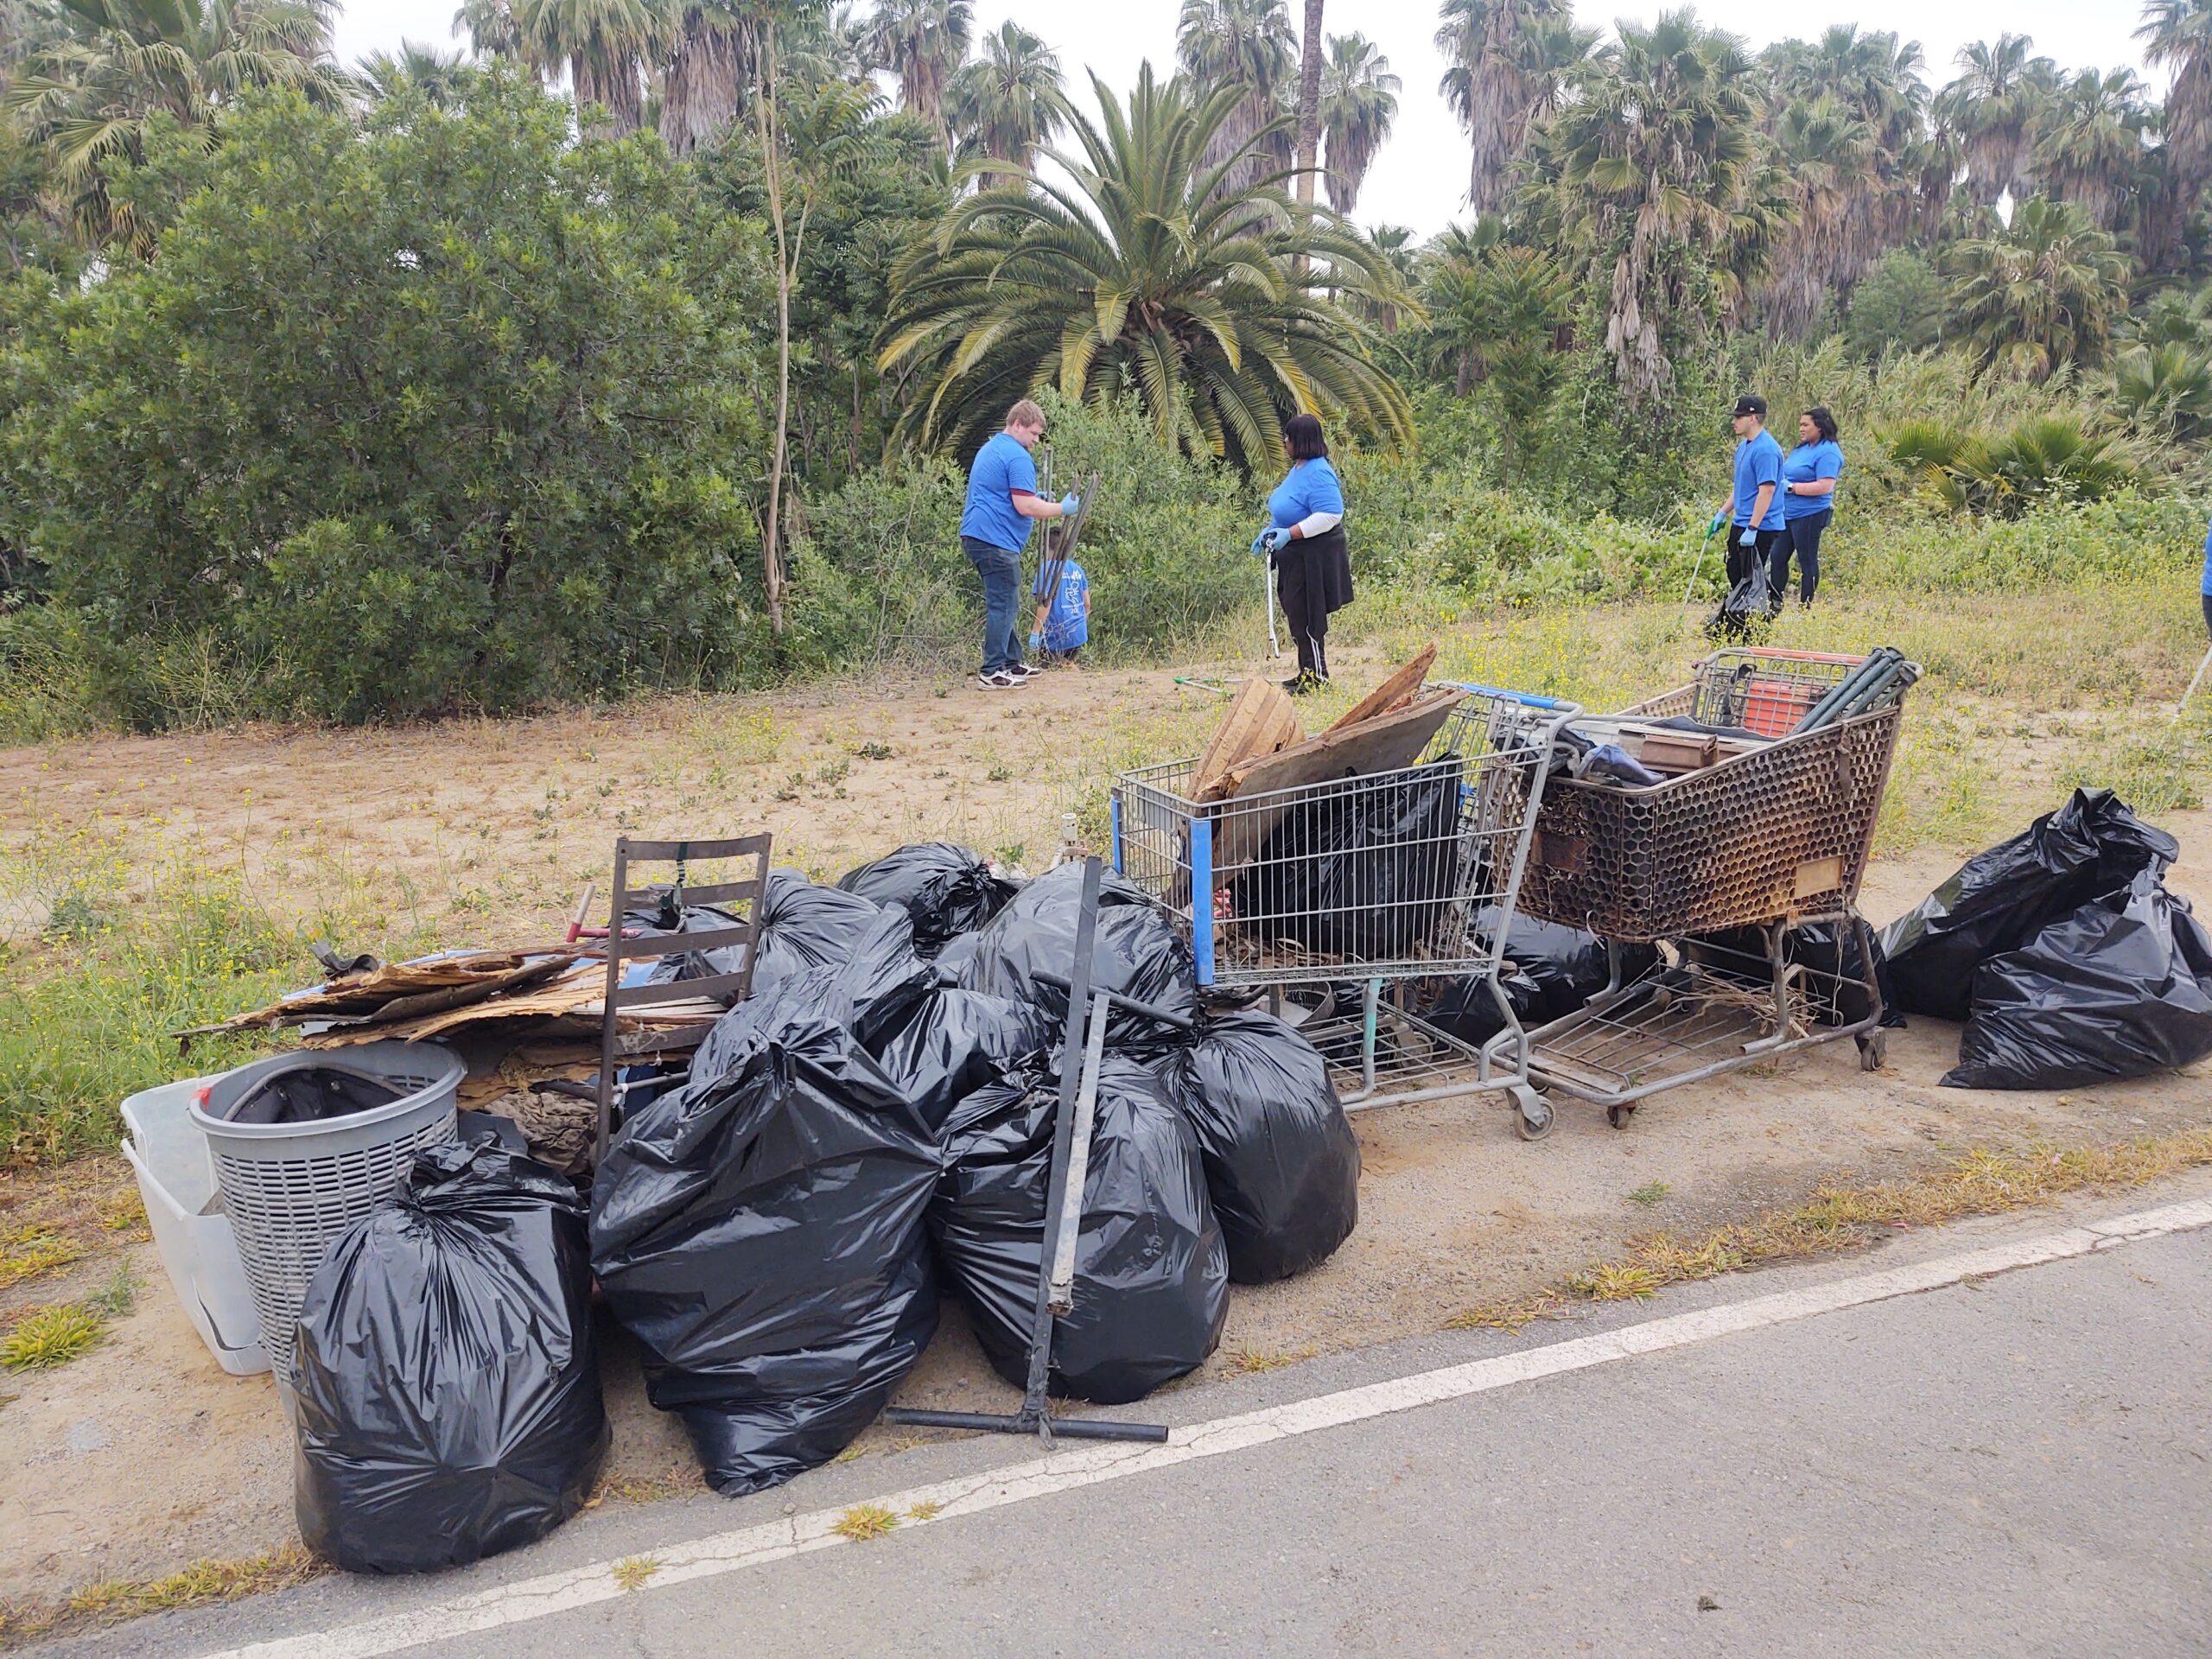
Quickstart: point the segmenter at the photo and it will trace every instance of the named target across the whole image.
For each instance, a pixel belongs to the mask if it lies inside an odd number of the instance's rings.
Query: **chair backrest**
[[[756,955],[755,937],[770,865],[772,837],[766,833],[737,838],[648,841],[620,837],[616,844],[607,944],[607,971],[594,1158],[603,1158],[611,1131],[616,1065],[626,1047],[620,1039],[620,1015],[628,1009],[724,995],[734,1003],[751,995]],[[668,895],[679,906],[741,905],[744,914],[727,927],[626,938],[623,921],[633,910],[658,905]],[[625,964],[670,956],[741,949],[740,967],[698,978],[627,986],[622,983]],[[752,859],[753,873],[742,880],[687,887],[684,876],[692,863],[731,859]],[[632,866],[671,862],[677,867],[672,889],[631,888]]]

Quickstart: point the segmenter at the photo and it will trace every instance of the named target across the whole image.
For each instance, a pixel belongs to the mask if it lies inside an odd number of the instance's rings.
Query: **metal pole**
[[[1281,650],[1275,626],[1275,607],[1273,556],[1271,551],[1265,557],[1263,564],[1263,605],[1267,616],[1270,659],[1281,658]]]
[[[2212,670],[2212,649],[2209,649],[2176,709],[2172,723],[2178,723],[2186,707],[2205,677],[2208,668]]]
[[[1713,531],[1709,528],[1700,543],[1689,581],[1686,587],[1682,602],[1686,605],[1690,602],[1695,582],[1701,569],[1703,554],[1708,548]]]

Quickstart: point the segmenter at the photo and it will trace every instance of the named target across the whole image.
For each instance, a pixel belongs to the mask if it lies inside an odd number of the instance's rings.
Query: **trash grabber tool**
[[[2177,706],[2172,723],[2178,723],[2190,701],[2205,678],[2208,669],[2212,669],[2212,648],[2208,650],[2182,698]]]
[[[1686,587],[1682,603],[1689,605],[1697,578],[1701,570],[1702,559],[1714,532],[1709,527],[1703,539],[1700,543],[1689,581]]]

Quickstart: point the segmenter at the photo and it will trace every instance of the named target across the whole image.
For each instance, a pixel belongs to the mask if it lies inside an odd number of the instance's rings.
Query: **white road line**
[[[1175,1429],[1165,1445],[1096,1444],[1053,1453],[1026,1463],[886,1495],[871,1501],[900,1516],[904,1530],[1522,1382],[1958,1284],[1965,1280],[2087,1255],[2133,1242],[2212,1225],[2212,1199],[2183,1203],[1924,1262],[1731,1303]],[[639,1591],[625,1591],[610,1560],[542,1575],[363,1622],[223,1649],[205,1659],[378,1659],[427,1643],[530,1622],[632,1594],[737,1571],[847,1543],[834,1529],[845,1509],[818,1510],[645,1552],[658,1565]]]

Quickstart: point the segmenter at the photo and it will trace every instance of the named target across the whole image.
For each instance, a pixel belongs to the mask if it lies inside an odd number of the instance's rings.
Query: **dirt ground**
[[[1065,811],[1095,809],[1096,779],[1112,766],[1190,752],[1221,709],[1212,694],[1179,687],[1169,672],[1084,672],[1003,695],[926,682],[761,699],[661,702],[641,711],[343,734],[263,733],[87,741],[0,753],[0,842],[22,855],[62,826],[130,836],[138,867],[167,855],[241,870],[271,900],[378,930],[492,945],[547,938],[605,865],[614,833],[709,835],[766,824],[788,861],[827,876],[903,841],[944,835],[1033,868],[1050,861]],[[1918,1020],[1891,1037],[1885,1070],[1863,1075],[1848,1041],[1663,1096],[1617,1133],[1597,1109],[1566,1102],[1562,1127],[1535,1146],[1514,1138],[1500,1096],[1485,1095],[1357,1114],[1365,1166],[1359,1230],[1331,1262],[1294,1282],[1235,1291],[1225,1341],[1199,1379],[1436,1327],[1462,1310],[1531,1290],[1657,1226],[1694,1227],[1796,1200],[1822,1179],[1898,1173],[1974,1143],[2117,1138],[2203,1123],[2212,1114],[2206,1069],[2066,1095],[1945,1090],[1935,1085],[1956,1053],[1956,1028]],[[0,1379],[0,1599],[53,1598],[100,1579],[150,1576],[197,1559],[247,1557],[290,1538],[290,1440],[268,1377],[228,1378],[200,1344],[130,1213],[120,1160],[95,1158],[0,1191],[0,1231],[39,1212],[109,1217],[99,1249],[35,1287],[42,1300],[94,1289],[127,1254],[142,1281],[135,1308],[90,1355],[54,1372]],[[637,1501],[697,1484],[680,1430],[645,1404],[633,1352],[614,1334],[605,1362],[617,1437],[605,1501]],[[908,1404],[1004,1406],[1009,1400],[949,1306],[944,1332],[900,1396]],[[1968,849],[1931,849],[1873,865],[1863,906],[1878,923],[1916,902]],[[2212,812],[2159,814],[2184,847],[2175,887],[2212,900]],[[848,1455],[893,1458],[918,1438],[878,1427]],[[1380,674],[1372,660],[1347,664],[1348,696]]]

